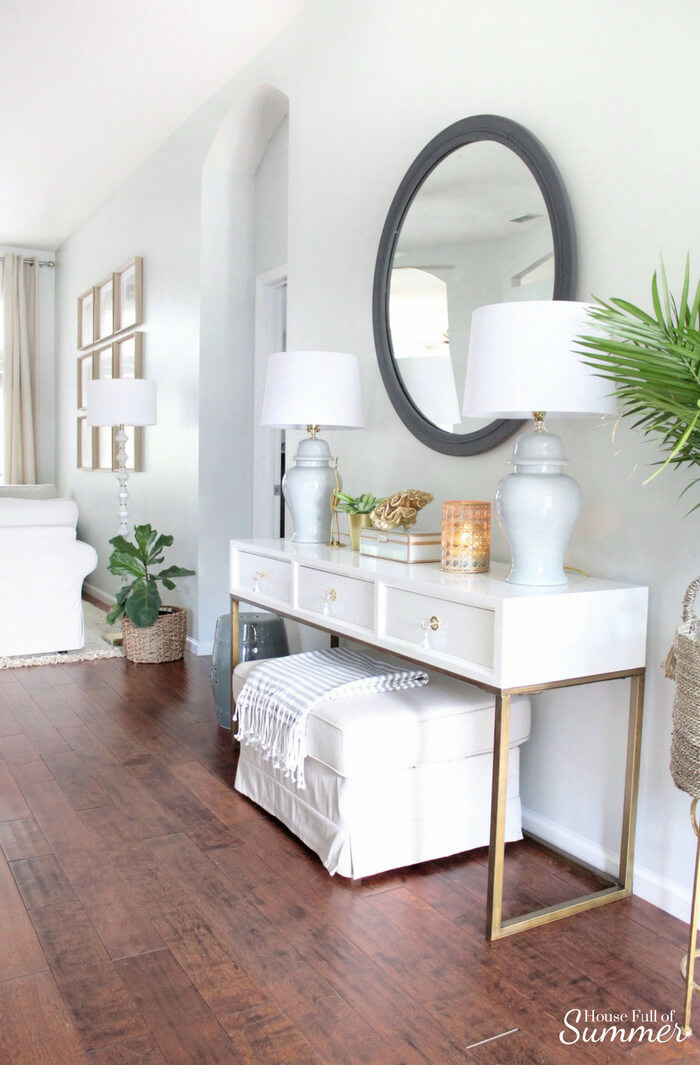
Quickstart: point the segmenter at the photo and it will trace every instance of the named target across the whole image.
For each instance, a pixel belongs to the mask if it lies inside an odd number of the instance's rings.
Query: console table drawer
[[[298,601],[299,608],[326,618],[331,618],[369,630],[373,629],[374,609],[374,586],[372,582],[343,576],[326,571],[303,566],[299,570]]]
[[[238,580],[240,589],[291,604],[291,566],[290,562],[267,557],[239,552],[238,557]]]
[[[430,597],[399,589],[388,587],[386,591],[386,635],[400,640],[408,644],[487,667],[493,667],[495,614],[492,610]]]

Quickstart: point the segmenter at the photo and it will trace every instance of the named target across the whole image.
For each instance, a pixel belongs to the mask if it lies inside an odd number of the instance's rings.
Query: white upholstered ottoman
[[[494,695],[441,674],[431,673],[428,686],[358,698],[321,702],[307,720],[306,789],[300,790],[250,745],[242,745],[234,787],[282,822],[320,857],[327,871],[356,879],[489,844],[494,710]],[[528,698],[517,697],[511,703],[511,748],[509,757],[506,841],[522,839],[519,788],[519,745],[530,736],[530,706]],[[248,674],[262,663],[247,662],[237,665],[232,682],[236,699]]]

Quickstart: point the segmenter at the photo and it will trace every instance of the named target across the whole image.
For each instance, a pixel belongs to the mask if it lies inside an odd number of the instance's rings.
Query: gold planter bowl
[[[160,615],[153,625],[143,628],[135,627],[125,615],[122,620],[123,642],[126,659],[136,663],[165,663],[183,658],[185,648],[187,627],[186,612],[184,607],[161,607]]]
[[[353,550],[358,551],[360,546],[360,529],[370,527],[372,524],[369,513],[347,513],[350,539],[350,545]]]

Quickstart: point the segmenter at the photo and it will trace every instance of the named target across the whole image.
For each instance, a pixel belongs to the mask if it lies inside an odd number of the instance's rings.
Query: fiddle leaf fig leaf
[[[155,580],[150,578],[143,581],[135,582],[130,595],[126,601],[125,610],[129,619],[136,627],[143,628],[153,625],[157,619],[161,601]]]

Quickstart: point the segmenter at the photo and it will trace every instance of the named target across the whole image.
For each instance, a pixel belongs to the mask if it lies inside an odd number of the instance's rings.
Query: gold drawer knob
[[[431,617],[422,619],[420,627],[423,633],[423,637],[420,645],[422,649],[431,649],[430,637],[430,633],[438,630],[440,626],[440,621],[438,617],[433,614]]]
[[[253,575],[253,583],[252,592],[259,592],[260,588],[259,587],[260,582],[264,580],[267,575],[265,570],[257,570]]]
[[[335,589],[332,588],[322,593],[322,598],[324,603],[323,610],[323,615],[328,616],[331,602],[335,602],[337,599],[337,593]]]

